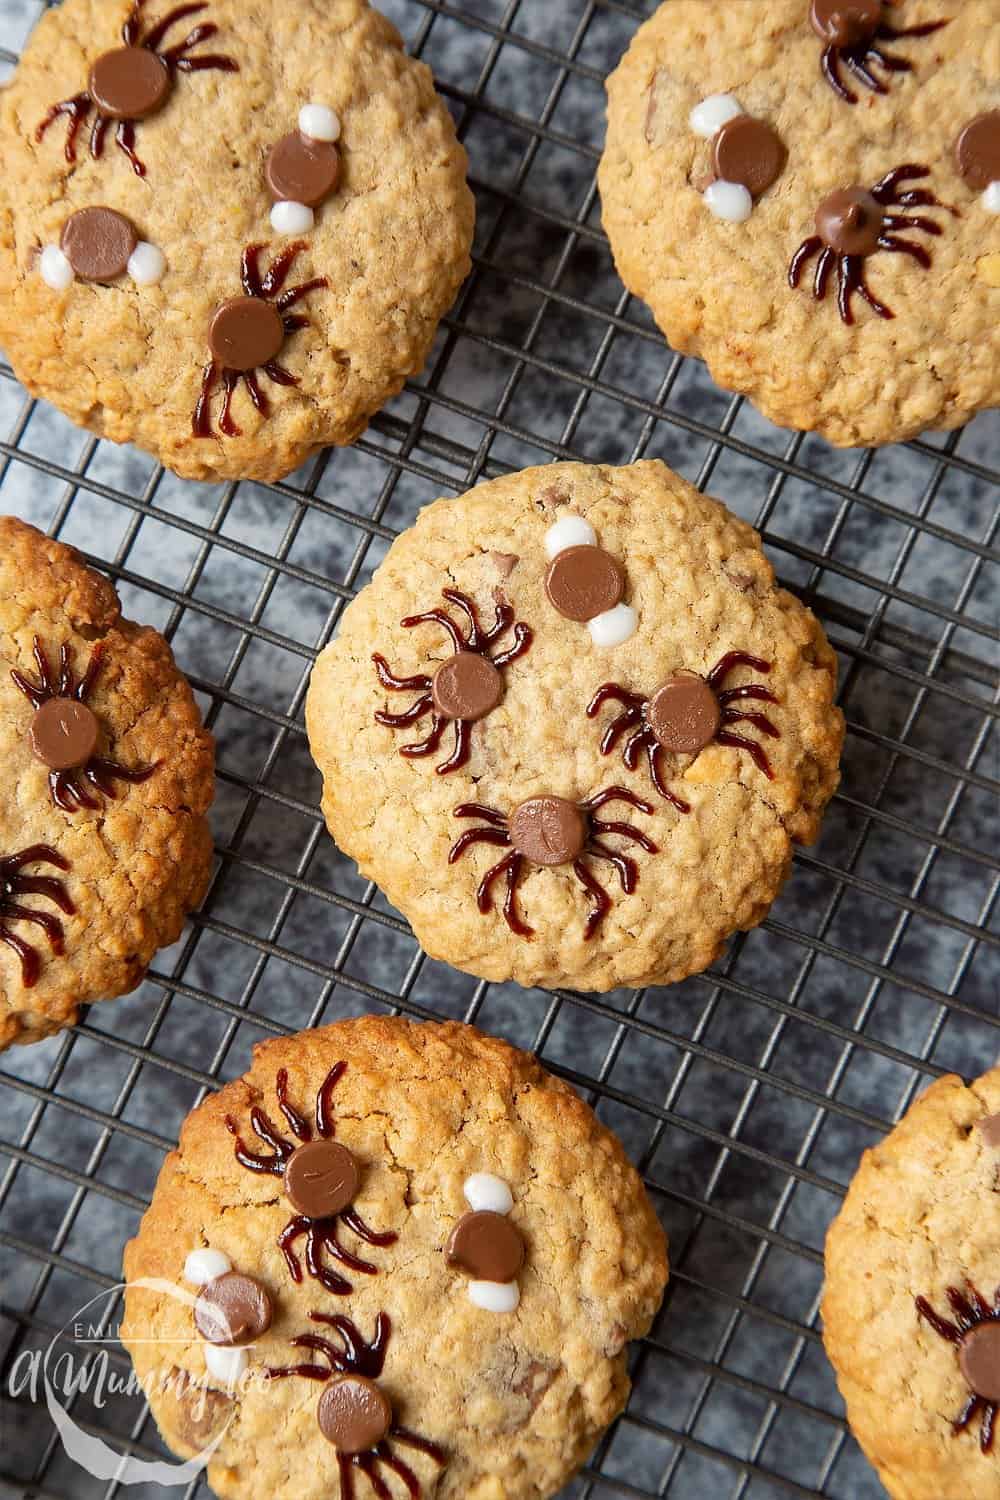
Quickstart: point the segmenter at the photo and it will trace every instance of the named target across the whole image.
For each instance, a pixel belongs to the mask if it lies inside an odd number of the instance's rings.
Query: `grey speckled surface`
[[[292,478],[281,491],[182,485],[135,452],[95,443],[0,377],[0,436],[22,456],[0,462],[0,505],[110,563],[130,613],[167,630],[219,736],[221,777],[214,825],[223,857],[207,923],[155,964],[174,992],[151,980],[126,1001],[93,1012],[76,1036],[3,1057],[0,1096],[0,1354],[34,1346],[100,1288],[75,1266],[112,1279],[169,1142],[208,1074],[224,1079],[242,1072],[251,1044],[275,1026],[295,1027],[400,999],[419,1011],[471,1017],[599,1087],[601,1111],[642,1165],[671,1238],[678,1274],[653,1340],[639,1355],[631,1410],[568,1496],[667,1495],[674,1500],[774,1500],[790,1494],[873,1500],[883,1492],[839,1425],[839,1402],[815,1334],[823,1233],[860,1153],[899,1112],[929,1070],[980,1071],[997,1060],[996,922],[987,859],[996,851],[995,748],[984,732],[994,676],[995,566],[982,558],[998,495],[979,467],[997,461],[997,415],[983,416],[947,445],[956,462],[939,465],[940,437],[874,454],[839,453],[808,437],[797,443],[718,391],[693,361],[676,366],[642,308],[624,298],[602,237],[592,174],[604,127],[600,80],[651,6],[596,0],[476,0],[430,9],[419,0],[395,0],[385,7],[440,77],[469,147],[480,206],[479,264],[424,380],[400,398],[359,447]],[[299,723],[310,654],[335,628],[341,595],[366,581],[394,531],[432,497],[504,466],[543,461],[561,449],[594,461],[658,455],[759,523],[783,579],[815,602],[842,654],[849,724],[843,791],[767,926],[735,946],[712,975],[667,990],[611,995],[596,1006],[475,982],[420,958],[406,933],[356,916],[328,895],[388,911],[327,840],[314,813],[319,791]],[[112,1495],[54,1449],[45,1411],[0,1398],[0,1497]],[[36,0],[0,0],[0,47],[16,52],[40,8]],[[135,1402],[81,1416],[155,1446]],[[50,1102],[54,1093],[88,1112],[76,1114]],[[344,517],[375,518],[368,532]]]

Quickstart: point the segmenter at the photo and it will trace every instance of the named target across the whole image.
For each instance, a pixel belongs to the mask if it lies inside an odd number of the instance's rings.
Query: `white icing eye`
[[[753,201],[749,190],[741,184],[729,182],[720,179],[714,182],[704,191],[704,201],[715,216],[727,222],[741,223],[749,219],[753,208]]]
[[[507,1183],[502,1179],[490,1173],[474,1173],[464,1183],[464,1195],[472,1211],[488,1211],[503,1215],[509,1214],[513,1207],[513,1196]]]
[[[55,290],[65,290],[74,282],[75,275],[68,259],[57,245],[48,245],[42,252],[39,263],[39,270],[43,279],[49,287]]]
[[[137,285],[146,286],[157,284],[163,277],[167,265],[165,256],[159,248],[147,242],[139,242],[129,259],[127,269],[129,275]]]
[[[690,128],[700,136],[711,139],[731,119],[744,113],[739,101],[731,94],[724,93],[708,96],[692,109],[689,118]]]
[[[1000,181],[992,181],[982,195],[982,207],[991,214],[1000,214]]]
[[[241,1349],[204,1344],[203,1349],[206,1367],[210,1374],[230,1386],[234,1385],[247,1371],[249,1362],[247,1352]]]
[[[620,604],[590,620],[588,626],[594,644],[599,647],[612,647],[623,643],[636,633],[638,622],[637,612],[631,606]]]
[[[321,104],[311,103],[302,107],[298,119],[299,128],[302,134],[314,140],[333,143],[339,139],[341,132],[341,123],[337,114],[329,107]]]
[[[469,1281],[468,1286],[468,1295],[473,1304],[484,1310],[499,1314],[507,1314],[516,1310],[520,1301],[520,1291],[516,1282],[505,1284],[486,1281]]]
[[[595,545],[597,540],[595,531],[586,520],[576,514],[567,514],[554,523],[545,534],[544,543],[547,556],[551,559],[568,548],[581,545]]]
[[[195,1285],[202,1286],[232,1270],[232,1263],[225,1254],[216,1250],[202,1248],[192,1251],[187,1257],[184,1268],[184,1279]]]
[[[295,201],[278,201],[272,207],[270,216],[271,224],[275,231],[282,234],[297,235],[311,231],[315,223],[315,215],[313,209],[306,205]]]

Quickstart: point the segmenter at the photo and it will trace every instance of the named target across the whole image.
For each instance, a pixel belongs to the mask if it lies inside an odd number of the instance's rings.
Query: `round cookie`
[[[748,395],[776,424],[820,433],[837,446],[869,445],[905,440],[929,428],[954,428],[1000,399],[1000,185],[984,184],[1000,154],[1000,31],[995,0],[902,0],[897,4],[795,0],[749,0],[715,6],[700,0],[669,0],[641,27],[608,85],[610,124],[600,174],[604,223],[622,280],[647,303],[673,348],[702,357],[719,385]],[[869,235],[857,235],[858,209],[827,201],[851,188],[865,193]]]
[[[124,620],[113,585],[86,566],[75,552],[14,518],[0,517],[0,757],[8,790],[0,804],[0,1047],[39,1040],[76,1021],[78,1006],[127,993],[139,983],[156,950],[177,940],[186,916],[203,897],[211,871],[212,839],[205,815],[214,792],[214,742],[203,728],[190,688],[177,669],[168,645],[157,632]]]
[[[457,1023],[418,1025],[399,1018],[366,1016],[257,1046],[250,1072],[198,1106],[182,1127],[179,1149],[165,1161],[150,1209],[125,1253],[126,1313],[122,1333],[166,1443],[186,1458],[218,1439],[207,1480],[222,1500],[325,1500],[370,1492],[369,1474],[396,1492],[391,1466],[405,1465],[421,1494],[445,1500],[540,1500],[559,1491],[627,1400],[627,1344],[648,1331],[667,1281],[666,1240],[639,1179],[618,1142],[578,1097],[525,1054]],[[351,1205],[325,1220],[300,1217],[285,1188],[289,1162],[322,1140],[355,1157],[359,1182]],[[311,1275],[306,1245],[316,1244]]]
[[[362,0],[210,0],[194,27],[166,1],[69,0],[42,15],[0,106],[5,173],[0,184],[0,340],[23,384],[102,437],[143,446],[183,477],[278,479],[324,445],[353,443],[369,419],[425,363],[438,323],[468,272],[475,206],[466,183],[467,159],[426,66],[406,57],[396,28]]]
[[[393,546],[373,581],[346,610],[337,639],[317,661],[306,708],[311,750],[325,778],[323,809],[333,838],[406,916],[427,953],[486,979],[593,990],[674,981],[707,967],[732,932],[760,922],[789,872],[793,842],[812,842],[837,780],[844,719],[833,703],[836,661],[815,618],[779,587],[754,531],[656,461],[619,469],[568,463],[523,471],[430,506]],[[449,718],[438,712],[435,684],[460,648],[489,658],[502,679],[500,701],[483,717]]]
[[[1000,1074],[997,1067],[968,1086],[955,1075],[935,1081],[882,1143],[866,1153],[827,1239],[824,1338],[855,1436],[894,1500],[995,1500],[1000,1484],[1000,1442],[995,1438],[1000,1392]]]

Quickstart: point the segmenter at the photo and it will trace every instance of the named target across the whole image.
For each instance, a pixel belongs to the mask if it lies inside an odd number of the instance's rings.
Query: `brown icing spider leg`
[[[1000,1287],[996,1292],[993,1307],[970,1282],[964,1293],[956,1287],[946,1287],[946,1296],[954,1317],[953,1321],[938,1314],[926,1297],[919,1296],[914,1300],[918,1314],[940,1338],[957,1347],[961,1371],[970,1387],[970,1395],[950,1425],[954,1436],[965,1431],[978,1416],[980,1421],[979,1443],[982,1454],[988,1454],[993,1448],[998,1407],[992,1377],[1000,1341]],[[986,1376],[986,1390],[977,1389],[977,1381]]]
[[[604,821],[591,816],[589,824],[590,835],[583,855],[609,862],[618,875],[622,893],[632,895],[638,882],[638,868],[634,859],[600,842],[600,835],[613,834],[637,844],[649,854],[659,853],[658,846],[642,831],[620,821]],[[592,938],[611,907],[610,898],[580,859],[574,865],[575,874],[595,900],[585,931],[585,940]],[[593,814],[612,801],[623,801],[643,812],[653,814],[654,806],[622,788],[614,786],[600,792],[580,806]]]
[[[76,160],[76,143],[79,132],[93,108],[93,103],[87,90],[77,95],[54,104],[40,122],[35,131],[35,142],[40,143],[50,127],[58,118],[68,117],[68,125],[64,149],[65,160],[73,164]]]
[[[584,933],[585,940],[591,940],[604,920],[612,905],[611,899],[605,890],[587,868],[582,859],[573,862],[574,874],[592,899],[592,906],[587,918]]]
[[[12,923],[27,923],[42,929],[54,954],[60,957],[64,951],[64,928],[60,920],[51,914],[24,906],[20,898],[29,895],[42,896],[67,915],[74,915],[76,910],[65,889],[63,882],[55,877],[23,874],[25,868],[33,863],[49,865],[65,872],[70,869],[69,863],[53,849],[46,845],[34,845],[15,854],[0,858],[0,943],[12,950],[20,961],[22,983],[25,989],[34,987],[40,974],[40,961],[36,949],[12,930]]]
[[[321,1355],[327,1362],[326,1366],[310,1363],[266,1370],[268,1380],[296,1376],[326,1382],[332,1373],[357,1373],[375,1380],[382,1375],[392,1324],[387,1314],[381,1312],[377,1315],[374,1338],[369,1344],[354,1323],[345,1316],[310,1312],[310,1320],[334,1328],[344,1346],[339,1350],[327,1339],[315,1334],[303,1334],[291,1340],[292,1347],[307,1349]]]

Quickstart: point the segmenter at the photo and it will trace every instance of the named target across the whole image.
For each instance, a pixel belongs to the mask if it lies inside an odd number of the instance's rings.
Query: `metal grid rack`
[[[326,455],[277,486],[185,486],[140,457],[84,437],[25,396],[0,364],[0,504],[76,544],[118,582],[128,611],[165,630],[220,740],[217,874],[205,908],[132,999],[95,1009],[64,1037],[3,1057],[0,1099],[0,1498],[63,1500],[124,1495],[119,1482],[90,1480],[65,1459],[43,1409],[11,1396],[6,1379],[22,1351],[43,1345],[88,1298],[117,1282],[121,1254],[183,1115],[206,1091],[242,1071],[255,1039],[366,1009],[464,1017],[530,1048],[581,1089],[629,1145],[672,1237],[673,1278],[662,1316],[635,1356],[633,1401],[567,1496],[750,1500],[819,1496],[864,1500],[882,1493],[850,1439],[817,1333],[822,1240],[862,1149],[892,1125],[928,1078],[953,1069],[974,1076],[1000,1051],[995,794],[989,763],[995,668],[995,421],[877,453],[836,453],[812,438],[780,432],[671,352],[616,279],[600,226],[595,174],[603,130],[603,80],[654,0],[389,0],[385,8],[436,74],[470,152],[480,214],[475,270],[443,328],[427,372],[377,419],[353,451]],[[841,701],[850,720],[843,781],[817,848],[797,855],[795,878],[761,930],[737,940],[709,974],[667,990],[585,997],[482,985],[423,959],[404,925],[325,838],[301,721],[310,664],[392,538],[424,502],[527,463],[569,457],[625,462],[659,455],[758,525],[782,576],[818,611],[842,659]],[[90,1412],[81,1397],[73,1408],[84,1429],[115,1433],[124,1452],[163,1453],[141,1402]],[[6,71],[43,0],[2,0],[0,62]]]

